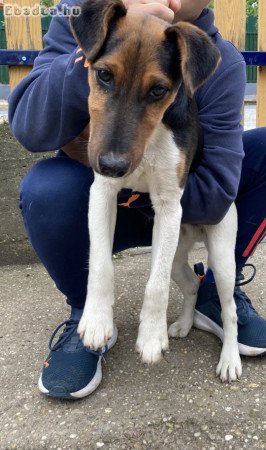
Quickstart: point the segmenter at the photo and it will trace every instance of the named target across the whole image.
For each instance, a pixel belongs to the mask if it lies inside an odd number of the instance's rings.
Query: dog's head
[[[172,25],[153,16],[127,12],[121,0],[89,0],[82,5],[81,14],[70,19],[72,30],[89,63],[89,79],[90,91],[89,102],[90,124],[89,157],[91,167],[96,171],[106,176],[119,177],[130,174],[139,165],[153,131],[161,121],[165,112],[174,100],[181,84],[183,82],[188,96],[192,97],[194,93],[214,72],[219,62],[219,52],[205,33],[193,25],[182,22]]]

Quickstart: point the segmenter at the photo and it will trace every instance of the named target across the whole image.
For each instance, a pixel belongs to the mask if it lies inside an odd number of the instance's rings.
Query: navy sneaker
[[[96,352],[89,349],[84,346],[77,333],[78,324],[83,311],[73,307],[70,319],[59,325],[53,333],[50,340],[49,345],[50,352],[45,362],[39,379],[38,386],[40,391],[47,396],[65,399],[80,399],[92,393],[98,386],[102,379],[102,371],[101,364],[103,356],[115,343],[117,339],[117,329],[115,328],[113,335],[105,347]],[[64,325],[64,329],[57,342],[53,346],[52,344],[55,337],[58,332]]]
[[[260,317],[252,305],[250,300],[244,292],[239,287],[252,281],[255,275],[255,267],[249,263],[245,266],[251,266],[254,270],[253,276],[248,280],[241,283],[240,280],[244,279],[243,273],[238,273],[236,279],[236,285],[234,293],[234,298],[236,303],[238,320],[238,335],[239,351],[241,355],[251,356],[266,355],[266,320]],[[221,308],[217,290],[213,277],[212,272],[209,276],[209,270],[204,278],[204,268],[202,262],[194,266],[195,273],[200,277],[201,283],[199,288],[197,301],[195,309],[194,320],[194,327],[213,333],[223,341],[223,327],[221,317]]]

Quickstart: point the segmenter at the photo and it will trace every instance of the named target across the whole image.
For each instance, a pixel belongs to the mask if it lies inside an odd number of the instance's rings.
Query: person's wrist
[[[174,21],[176,22],[181,21],[190,22],[194,22],[200,15],[200,13],[191,12],[187,13],[188,12],[184,13],[178,11],[174,16]]]

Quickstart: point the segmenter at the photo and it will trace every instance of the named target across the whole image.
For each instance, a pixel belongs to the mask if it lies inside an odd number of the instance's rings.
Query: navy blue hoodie
[[[194,23],[210,36],[221,52],[222,62],[216,72],[208,82],[197,91],[196,98],[204,139],[203,157],[195,172],[189,174],[182,200],[184,223],[196,223],[215,224],[223,218],[237,194],[241,171],[243,152],[241,118],[241,109],[243,102],[246,76],[244,59],[232,44],[223,40],[214,24],[214,16],[212,10],[206,9]],[[35,152],[57,150],[78,136],[89,122],[87,69],[84,65],[84,61],[71,32],[67,17],[57,16],[52,19],[48,33],[44,37],[45,47],[36,58],[32,72],[14,89],[9,98],[9,121],[14,135],[26,149]],[[72,5],[77,4],[75,0],[62,0],[64,4]]]

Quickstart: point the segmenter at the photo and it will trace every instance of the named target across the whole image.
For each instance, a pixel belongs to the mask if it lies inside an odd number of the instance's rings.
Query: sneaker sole
[[[223,329],[213,321],[203,314],[196,310],[195,311],[194,316],[194,320],[193,324],[195,328],[215,334],[223,343]],[[266,354],[266,348],[251,347],[240,343],[238,343],[239,351],[240,354],[246,356],[261,356]]]
[[[80,399],[91,394],[91,393],[95,391],[101,382],[102,378],[102,369],[101,365],[102,357],[101,355],[97,364],[97,368],[94,376],[90,382],[85,387],[78,391],[69,394],[55,391],[47,390],[44,386],[42,382],[42,373],[40,376],[38,382],[38,387],[41,393],[45,394],[47,396],[55,398],[67,399],[72,400]],[[107,351],[111,349],[115,344],[117,340],[118,335],[118,331],[115,326],[113,335],[107,344]]]

